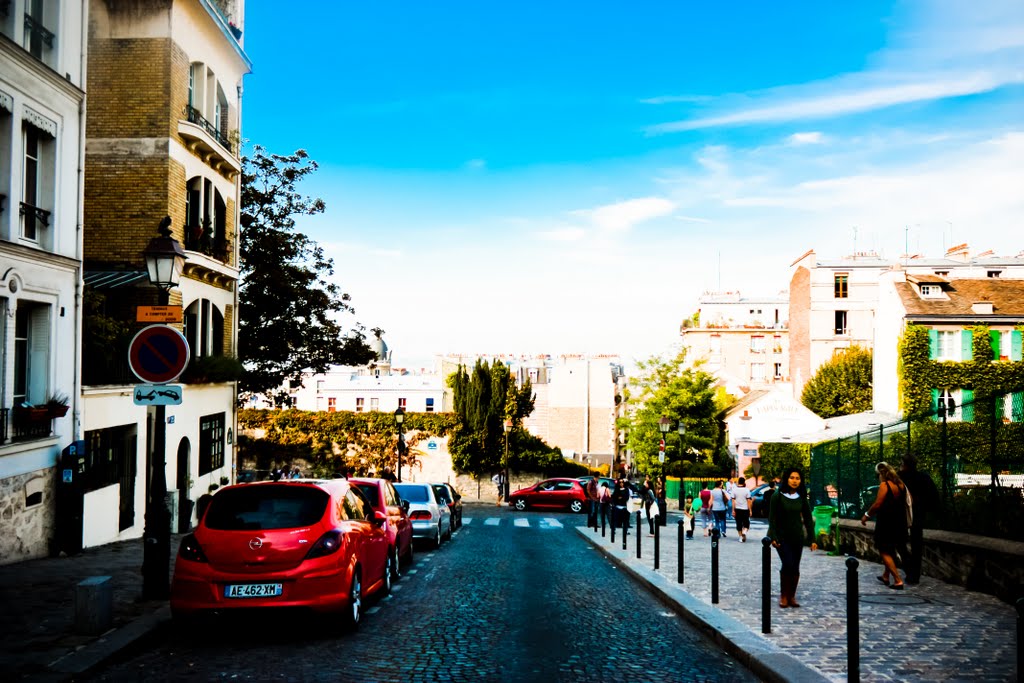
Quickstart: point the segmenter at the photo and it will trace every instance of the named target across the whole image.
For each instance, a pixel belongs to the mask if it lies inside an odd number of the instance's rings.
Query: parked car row
[[[224,487],[212,496],[195,529],[181,540],[175,566],[169,604],[176,619],[255,608],[302,608],[327,615],[340,626],[355,629],[361,618],[363,600],[372,595],[387,595],[401,575],[401,567],[414,559],[413,538],[427,539],[435,549],[461,525],[461,496],[448,484],[393,483],[385,479],[359,478],[322,480],[304,479],[257,482]]]

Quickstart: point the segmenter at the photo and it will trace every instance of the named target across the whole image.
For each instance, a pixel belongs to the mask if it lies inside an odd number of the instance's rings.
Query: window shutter
[[[973,390],[961,389],[962,422],[973,422],[974,418],[974,407],[973,402],[974,398],[974,394]]]
[[[1022,333],[1020,330],[1016,330],[1011,333],[1011,339],[1010,360],[1014,361],[1018,361],[1022,360]]]
[[[993,360],[999,360],[1000,356],[1000,342],[1002,335],[1001,331],[994,330],[990,330],[989,334],[990,334],[991,345],[993,356]]]
[[[938,349],[938,331],[934,329],[928,330],[929,338],[929,359],[934,360],[938,357],[939,350]]]
[[[961,361],[968,361],[973,360],[973,350],[972,346],[973,334],[971,330],[962,330],[961,339]]]
[[[931,391],[931,410],[933,415],[933,419],[937,420],[938,418],[937,414],[938,408],[939,390],[934,388]]]
[[[1024,392],[1014,392],[1010,394],[1011,402],[1011,420],[1014,422],[1024,422]]]
[[[34,306],[30,314],[28,374],[27,379],[27,400],[34,404],[40,404],[46,399],[49,362],[48,353],[50,345],[49,325],[49,306]]]

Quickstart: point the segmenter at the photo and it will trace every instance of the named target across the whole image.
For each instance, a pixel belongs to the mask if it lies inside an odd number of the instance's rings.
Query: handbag
[[[913,500],[909,488],[904,485],[905,495],[905,501],[906,523],[908,528],[913,525],[913,512],[912,508],[913,504]]]
[[[661,514],[659,505],[656,501],[651,504],[648,515],[652,518],[657,517]]]

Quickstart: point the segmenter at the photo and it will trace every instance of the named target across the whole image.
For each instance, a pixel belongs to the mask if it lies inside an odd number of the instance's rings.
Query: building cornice
[[[40,249],[8,241],[0,240],[0,253],[4,253],[30,261],[56,267],[62,268],[68,271],[75,271],[81,269],[81,261],[76,259]]]
[[[251,73],[253,64],[252,62],[234,36],[226,20],[217,8],[208,0],[199,0],[201,6],[205,9],[226,39],[229,42],[237,56],[243,64],[247,73]]]
[[[43,80],[45,84],[66,95],[77,102],[84,100],[85,92],[70,81],[59,74],[49,66],[32,55],[4,34],[0,34],[0,51],[5,51],[16,64]]]

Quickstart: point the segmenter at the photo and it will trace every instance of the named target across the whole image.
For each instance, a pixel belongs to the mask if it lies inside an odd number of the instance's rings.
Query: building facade
[[[43,556],[54,549],[55,539],[58,458],[61,451],[81,434],[81,405],[78,398],[81,259],[82,186],[79,170],[83,164],[86,66],[83,39],[87,16],[86,2],[47,0],[12,0],[0,4],[0,314],[0,562],[6,563]],[[65,411],[43,407],[52,398],[64,398]]]
[[[688,367],[701,363],[702,369],[721,378],[731,378],[747,389],[760,389],[789,381],[789,366],[788,297],[783,295],[772,297],[742,297],[739,292],[705,293],[699,300],[699,308],[697,314],[683,322],[680,331]]]
[[[164,467],[174,530],[189,527],[194,500],[211,488],[233,480],[236,384],[227,362],[236,352],[240,169],[241,81],[251,66],[242,46],[243,8],[242,0],[118,0],[91,0],[89,11],[89,103],[85,165],[85,295],[88,307],[83,350],[83,434],[87,483],[84,502],[83,543],[87,547],[143,534],[148,464]],[[191,362],[184,378],[183,404],[166,408],[166,447],[162,454],[153,447],[155,408],[134,404],[133,387],[140,383],[126,368],[125,341],[144,324],[137,321],[137,306],[158,304],[158,292],[147,280],[142,253],[164,216],[170,217],[171,235],[184,246],[187,259],[180,285],[170,292],[170,305],[182,307],[182,322],[176,325],[189,342]]]

